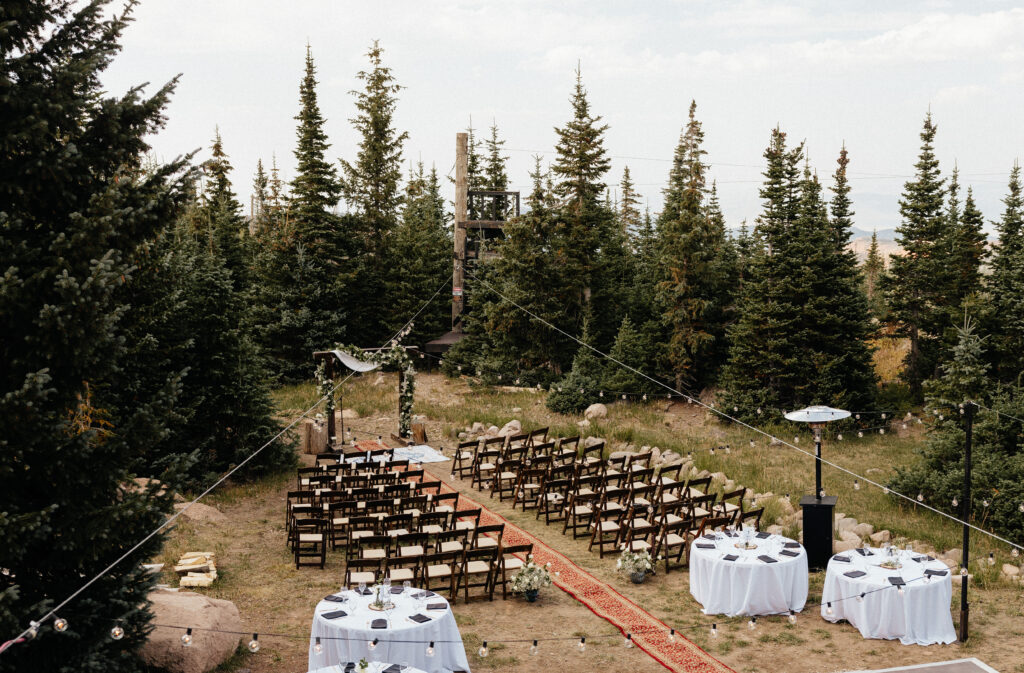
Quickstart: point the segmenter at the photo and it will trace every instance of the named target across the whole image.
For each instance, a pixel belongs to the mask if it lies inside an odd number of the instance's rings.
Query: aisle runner
[[[505,523],[503,542],[509,545],[533,544],[534,559],[539,563],[551,563],[552,579],[557,586],[624,633],[632,633],[634,644],[671,671],[691,673],[736,673],[687,639],[677,634],[675,642],[668,641],[669,626],[662,622],[611,587],[577,566],[573,562],[538,539],[460,492],[459,503],[467,503],[482,509],[481,525]],[[446,490],[455,490],[445,481]]]

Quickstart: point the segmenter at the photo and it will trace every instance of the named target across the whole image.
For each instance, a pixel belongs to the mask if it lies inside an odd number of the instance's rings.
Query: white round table
[[[369,662],[385,662],[410,665],[428,673],[444,673],[454,670],[470,670],[459,630],[447,600],[438,594],[417,598],[423,591],[414,588],[406,593],[389,595],[395,607],[386,611],[371,610],[369,606],[374,599],[374,595],[360,596],[356,590],[344,590],[333,595],[346,599],[342,602],[323,600],[316,606],[311,631],[308,664],[309,670],[341,664],[343,670],[346,662],[357,662],[364,658]],[[386,619],[387,628],[372,629],[372,621]],[[346,615],[327,619],[325,615],[342,610]],[[410,618],[418,614],[430,620],[418,623]],[[428,605],[444,604],[444,610],[427,609]],[[433,655],[427,655],[428,643],[435,642]],[[315,642],[319,636],[322,650],[319,654],[315,650]],[[378,644],[371,650],[370,645],[375,638]]]
[[[898,639],[904,644],[928,645],[937,643],[948,644],[957,640],[950,609],[952,586],[950,572],[944,563],[914,552],[899,551],[894,559],[902,566],[896,570],[879,567],[888,558],[884,549],[864,549],[869,555],[863,555],[856,550],[834,555],[828,563],[822,598],[821,614],[824,619],[834,622],[845,619],[859,630],[864,638]],[[889,577],[899,577],[905,582],[903,594],[890,582]],[[936,574],[928,575],[929,570]]]
[[[401,666],[387,662],[370,662],[365,673],[397,673],[395,669]],[[345,673],[346,669],[346,665],[343,663],[311,670],[307,673]],[[401,668],[401,673],[426,673],[420,669],[411,666],[406,668]],[[359,669],[356,669],[350,673],[360,673]]]
[[[750,542],[756,548],[744,550],[741,534],[731,537],[724,533],[714,533],[698,538],[691,543],[689,559],[689,577],[691,594],[702,605],[704,614],[723,614],[728,616],[784,614],[801,611],[805,605],[808,591],[808,566],[806,553],[801,545],[783,536],[761,533],[762,537],[751,537]],[[775,562],[766,562],[761,556],[772,558]]]

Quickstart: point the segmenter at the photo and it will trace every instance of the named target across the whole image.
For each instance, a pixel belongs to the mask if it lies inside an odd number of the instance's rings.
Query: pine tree
[[[211,158],[202,165],[206,178],[202,200],[201,217],[196,220],[200,234],[219,248],[219,253],[224,259],[237,289],[247,291],[249,283],[248,268],[250,264],[249,243],[240,205],[234,193],[229,175],[233,169],[224,148],[219,129],[216,129]]]
[[[492,122],[490,137],[485,142],[486,156],[483,171],[483,188],[492,191],[508,191],[508,180],[506,164],[508,158],[501,154],[505,140],[499,139],[497,124]],[[499,220],[505,220],[509,205],[507,198],[503,197],[496,197],[489,200],[491,205],[490,212],[485,215],[484,219]]]
[[[618,205],[618,217],[620,225],[625,233],[629,236],[635,236],[640,229],[643,221],[639,209],[640,199],[634,187],[628,165],[623,168],[623,175],[620,184],[621,199]]]
[[[952,250],[953,288],[954,306],[959,307],[970,296],[981,290],[982,266],[987,255],[987,240],[983,230],[984,219],[975,202],[972,188],[969,186],[958,226],[954,233]]]
[[[945,325],[945,303],[948,254],[943,254],[942,242],[948,240],[946,233],[947,220],[943,211],[943,202],[946,191],[933,146],[936,129],[930,113],[926,116],[920,137],[922,142],[914,179],[906,183],[900,202],[901,223],[897,228],[897,241],[905,254],[891,258],[890,272],[885,278],[886,293],[892,316],[898,323],[901,334],[910,340],[910,349],[906,357],[903,376],[916,400],[921,398],[923,381],[931,376],[938,360],[939,337]]]
[[[261,233],[267,231],[270,227],[271,214],[269,202],[270,198],[269,187],[270,182],[262,163],[262,159],[258,158],[257,165],[253,180],[253,203],[254,207],[251,220],[249,224],[249,234],[255,238]]]
[[[643,334],[637,330],[627,316],[620,325],[614,344],[609,354],[613,359],[641,372],[645,372],[649,362],[652,347]],[[653,392],[657,386],[648,379],[609,360],[606,364],[606,371],[603,381],[604,390],[614,393],[634,393],[638,394]]]
[[[601,362],[588,346],[594,346],[590,328],[591,320],[588,314],[584,319],[582,333],[580,339],[584,345],[580,345],[573,360],[571,372],[553,386],[546,399],[546,406],[553,412],[565,414],[580,414],[590,405],[599,401],[603,385],[604,371]]]
[[[688,121],[675,152],[668,185],[664,191],[665,205],[658,225],[661,263],[659,298],[664,311],[663,319],[668,332],[667,353],[671,375],[677,388],[684,386],[703,386],[711,382],[717,373],[717,368],[725,358],[723,344],[724,337],[723,312],[727,303],[724,289],[728,279],[720,275],[725,270],[720,262],[725,248],[724,221],[716,200],[713,212],[708,209],[702,127],[696,116],[696,103],[691,101]]]
[[[481,143],[476,137],[475,130],[472,125],[472,117],[470,117],[469,124],[466,130],[467,134],[467,189],[471,191],[486,190],[486,178],[481,167],[481,160],[479,150]],[[468,199],[467,204],[467,216],[469,221],[486,219],[477,199]]]
[[[187,188],[183,161],[143,168],[148,136],[160,130],[174,81],[145,98],[140,87],[115,96],[101,88],[101,75],[115,58],[128,13],[105,18],[105,2],[82,4],[12,0],[0,6],[4,36],[0,43],[2,141],[0,148],[0,255],[5,270],[0,282],[0,442],[4,457],[0,472],[0,629],[8,638],[21,632],[161,524],[171,506],[170,491],[128,489],[128,464],[165,428],[176,391],[173,379],[161,383],[159,397],[117,407],[110,387],[119,383],[127,355],[122,319],[131,310],[118,296],[157,231],[173,219]],[[139,565],[161,549],[162,535],[155,535],[112,571],[88,587],[61,612],[69,622],[66,633],[54,634],[52,620],[43,624],[34,640],[14,644],[0,656],[0,671],[142,671],[135,654],[151,629],[146,597],[156,578]],[[108,637],[114,619],[125,629],[122,641]],[[159,474],[174,489],[175,474]],[[125,431],[145,427],[137,436]]]
[[[394,117],[398,100],[397,95],[402,87],[396,83],[390,68],[384,65],[382,59],[383,50],[375,40],[367,55],[372,69],[358,72],[357,78],[364,83],[364,90],[351,92],[356,100],[357,116],[349,120],[360,137],[357,155],[354,164],[342,159],[345,198],[365,221],[368,250],[379,253],[398,221],[402,195],[399,187],[403,146],[408,137],[408,132],[399,132],[394,127]]]
[[[995,337],[993,358],[999,379],[1005,382],[1017,382],[1024,368],[1024,194],[1022,194],[1021,171],[1019,164],[1015,163],[1009,177],[1007,195],[1003,198],[1004,211],[1000,220],[995,224],[999,234],[999,240],[993,251],[990,276],[987,283],[994,307],[991,330]]]
[[[877,236],[877,231],[873,231],[867,255],[863,266],[864,286],[870,309],[874,318],[880,321],[884,320],[888,311],[885,301],[884,294],[881,290],[881,280],[886,270],[886,262],[880,251]]]

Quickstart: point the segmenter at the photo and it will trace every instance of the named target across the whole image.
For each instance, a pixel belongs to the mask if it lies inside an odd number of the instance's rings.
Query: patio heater
[[[811,406],[803,409],[786,413],[785,418],[790,421],[807,423],[813,431],[815,447],[815,490],[813,495],[803,495],[799,503],[803,512],[803,543],[808,556],[808,567],[813,570],[824,570],[832,555],[833,541],[833,515],[837,500],[837,496],[826,496],[822,487],[821,470],[821,457],[822,431],[826,423],[848,418],[851,412],[824,406]]]

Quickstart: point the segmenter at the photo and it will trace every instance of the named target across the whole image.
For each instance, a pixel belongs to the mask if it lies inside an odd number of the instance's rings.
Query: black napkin
[[[948,574],[948,570],[939,570],[927,569],[924,573],[926,576],[939,577],[945,576]]]
[[[354,670],[356,665],[355,662],[347,662],[344,669],[344,673],[350,673]]]
[[[426,610],[447,610],[447,603],[432,603],[426,605]]]
[[[376,619],[371,622],[371,629],[387,629],[387,619]]]
[[[436,595],[433,591],[421,591],[416,593],[412,594],[412,597],[417,599],[426,598],[432,597]]]
[[[855,551],[862,556],[869,556],[874,555],[868,549],[862,548],[857,548]]]
[[[795,557],[799,556],[799,552],[783,549],[785,550],[780,551],[780,555],[782,555],[790,557]]]
[[[766,532],[758,532],[755,537],[759,539],[766,539],[770,537],[770,533]]]
[[[717,538],[716,537],[714,533],[711,533],[701,536],[705,539],[713,540]]]
[[[357,589],[356,588],[356,593],[361,593],[361,595],[366,596],[373,595],[374,592],[371,589],[367,588],[362,590],[362,592],[361,592]]]
[[[786,548],[798,548],[801,546],[799,542],[793,541],[789,541],[791,542],[787,542],[782,545]]]
[[[777,562],[777,559],[767,555],[759,555],[757,559],[761,560],[766,563],[773,563]]]
[[[401,666],[397,664],[392,664],[387,669],[383,669],[382,673],[400,673],[402,670]]]
[[[430,618],[418,613],[411,616],[410,617],[411,620],[418,623],[424,623],[432,620]]]
[[[836,555],[832,558],[837,561],[849,563],[851,559],[847,556],[843,555]]]
[[[898,586],[902,586],[906,584],[905,580],[899,576],[891,576],[887,578],[891,585]]]
[[[734,554],[729,554],[722,558],[724,558],[724,560],[729,561],[734,561],[738,559],[738,556]]]
[[[734,531],[728,530],[726,530],[725,533],[728,537],[737,537],[740,535]]]
[[[855,570],[853,571],[849,571],[843,574],[851,578],[857,578],[865,576],[867,574],[863,571],[859,570]]]
[[[324,600],[326,601],[340,603],[344,603],[347,599],[344,597],[332,594],[325,597]]]
[[[703,543],[696,543],[696,547],[703,549],[714,549],[717,547],[713,544]]]
[[[394,595],[401,594],[404,592],[404,586],[392,586],[390,589],[390,593]]]
[[[347,616],[348,613],[342,610],[333,611],[321,614],[326,619],[334,619]]]

